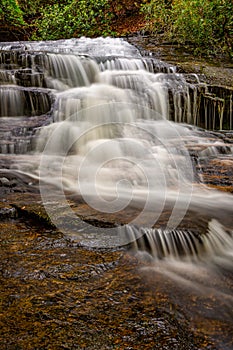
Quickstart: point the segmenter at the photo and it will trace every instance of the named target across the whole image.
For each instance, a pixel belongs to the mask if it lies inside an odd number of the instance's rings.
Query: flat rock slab
[[[169,299],[168,295],[157,287],[164,282],[158,276],[152,282],[139,271],[146,264],[123,251],[109,251],[84,249],[59,233],[34,224],[24,219],[4,222],[0,223],[1,254],[0,259],[0,291],[1,295],[0,322],[0,339],[1,349],[131,349],[175,349],[180,350],[215,349],[208,336],[204,336],[198,326],[195,331],[189,322]]]

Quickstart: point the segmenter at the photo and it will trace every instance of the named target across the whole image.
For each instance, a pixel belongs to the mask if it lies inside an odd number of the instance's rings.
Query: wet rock
[[[32,86],[39,87],[45,87],[44,79],[44,75],[42,73],[38,72],[33,72],[32,69],[20,69],[15,72],[15,76],[17,84],[21,86],[28,87]]]
[[[197,165],[197,169],[199,176],[201,176],[203,183],[204,183],[212,187],[215,187],[224,191],[233,192],[233,159],[231,155],[228,155],[222,155],[217,158],[212,158],[214,157],[200,159]]]
[[[10,186],[10,182],[9,179],[5,178],[7,177],[3,177],[1,178],[0,179],[0,185],[5,186]]]
[[[17,212],[15,208],[1,208],[0,206],[0,218],[1,220],[8,219],[16,218],[17,216]]]
[[[144,281],[142,276],[139,272],[140,262],[134,258],[122,252],[114,251],[103,251],[84,249],[69,241],[60,235],[28,222],[19,220],[6,224],[0,223],[2,249],[0,259],[1,318],[2,322],[0,340],[2,348],[13,349],[17,348],[28,349],[36,349],[49,347],[75,349],[128,349],[183,350],[192,350],[205,349],[208,345],[210,350],[215,348],[209,339],[194,331],[182,315],[177,312],[176,317],[169,309],[170,303],[165,294],[158,294],[150,287],[150,283]],[[51,244],[59,240],[65,244]],[[44,246],[39,245],[40,240],[44,240]]]

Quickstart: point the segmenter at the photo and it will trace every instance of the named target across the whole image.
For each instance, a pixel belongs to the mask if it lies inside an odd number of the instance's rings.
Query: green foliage
[[[214,24],[213,33],[217,40],[219,45],[224,49],[222,50],[228,51],[232,58],[233,58],[233,3],[232,1],[224,0],[215,0],[214,3],[212,17],[213,15]]]
[[[114,20],[127,17],[134,13],[135,15],[140,7],[148,23],[147,28],[153,33],[158,34],[162,33],[165,38],[177,42],[181,45],[188,45],[193,47],[195,53],[215,54],[222,53],[227,53],[233,58],[233,1],[227,0],[127,0],[123,1],[119,0],[87,0],[0,0],[0,21],[11,28],[27,29],[27,36],[34,40],[44,40],[77,37],[82,36],[115,35],[111,29]]]
[[[44,39],[48,40],[53,39],[77,37],[82,36],[107,35],[111,32],[109,24],[110,23],[111,15],[108,11],[109,5],[107,0],[68,0],[65,4],[57,3],[41,8],[41,17],[36,20],[35,25],[37,29],[33,34],[32,39]]]
[[[211,53],[228,52],[228,54],[233,55],[233,2],[226,0],[175,0],[171,1],[161,0],[151,0],[151,1],[142,5],[142,11],[147,18],[149,27],[156,33],[163,31],[164,35],[168,38],[177,41],[183,45],[190,44],[194,46],[196,53],[200,52]]]
[[[179,42],[184,43],[189,42],[193,44],[198,47],[201,47],[206,45],[211,46],[213,38],[212,16],[211,11],[212,11],[212,7],[210,2],[205,0],[196,0],[189,2],[182,0],[174,2],[173,11],[173,35],[176,36]]]
[[[59,5],[63,5],[67,4],[67,0],[59,0],[61,1],[55,0],[18,0],[18,3],[21,9],[23,9],[24,15],[25,18],[30,21],[37,17],[40,17],[40,14],[43,8],[47,7],[52,6],[57,3],[61,4]]]
[[[23,18],[23,13],[20,8],[16,0],[1,0],[0,11],[0,19],[1,23],[6,24],[4,25],[9,25],[13,27],[17,27],[26,25]]]
[[[145,17],[147,21],[147,28],[152,32],[158,33],[163,32],[169,32],[170,28],[171,6],[170,2],[162,0],[151,0],[151,1],[144,4],[142,4],[141,10],[145,15]]]
[[[174,2],[173,11],[174,20],[173,25],[173,34],[181,43],[190,42],[200,51],[204,49],[212,52],[230,49],[228,46],[228,36],[230,34],[230,20],[232,23],[233,3],[228,3],[222,0],[207,1],[205,0],[196,0],[188,2],[184,0]],[[229,30],[228,34],[226,30]]]

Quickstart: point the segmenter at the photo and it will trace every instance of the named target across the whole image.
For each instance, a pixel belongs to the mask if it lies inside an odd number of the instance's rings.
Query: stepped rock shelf
[[[233,182],[232,88],[205,84],[202,76],[195,73],[179,73],[176,66],[158,59],[122,39],[100,38],[92,39],[83,38],[48,42],[22,42],[0,43],[0,151],[1,309],[0,349],[185,349],[207,349],[230,350],[232,346],[232,300],[233,203],[232,194]]]

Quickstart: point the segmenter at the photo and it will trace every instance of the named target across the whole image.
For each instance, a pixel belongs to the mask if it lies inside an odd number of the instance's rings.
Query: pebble
[[[1,183],[4,187],[4,185],[9,185],[10,183],[9,179],[5,178],[7,177],[3,177],[1,178],[0,179],[0,185]]]

